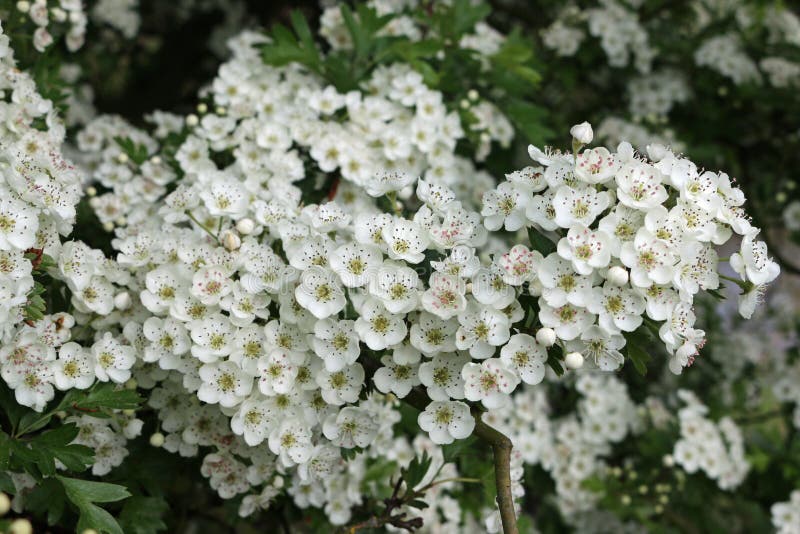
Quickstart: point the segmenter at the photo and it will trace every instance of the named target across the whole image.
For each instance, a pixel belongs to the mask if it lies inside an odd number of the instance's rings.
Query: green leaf
[[[78,506],[83,503],[90,502],[106,503],[119,501],[131,496],[127,489],[123,486],[115,484],[64,477],[59,475],[57,478],[62,484],[69,499]]]
[[[634,334],[630,333],[625,333],[626,345],[625,350],[626,354],[633,364],[635,368],[640,375],[645,375],[647,372],[647,364],[652,358],[641,346],[637,344]]]
[[[432,462],[432,458],[428,456],[427,451],[423,451],[422,456],[417,456],[410,462],[409,466],[401,471],[401,475],[409,489],[415,488],[423,479],[428,472]]]
[[[128,498],[130,494],[125,487],[114,484],[70,478],[57,475],[56,477],[61,483],[68,499],[78,508],[80,515],[77,528],[79,532],[90,528],[111,534],[124,534],[122,529],[114,517],[108,512],[94,503],[101,503],[116,502]]]
[[[471,447],[478,439],[474,436],[470,436],[462,440],[457,440],[450,444],[442,446],[443,458],[445,463],[457,461],[458,457]]]
[[[86,394],[83,398],[79,398],[73,401],[72,407],[86,412],[92,416],[92,410],[109,409],[117,409],[121,410],[138,408],[144,400],[136,391],[123,388],[119,389],[114,384],[108,383],[103,383],[97,385]]]
[[[135,496],[126,500],[119,517],[119,521],[123,530],[127,534],[155,534],[159,532],[167,530],[167,526],[163,519],[169,510],[169,505],[163,498],[154,497]]]
[[[539,252],[544,256],[546,256],[556,251],[556,244],[554,243],[547,237],[538,231],[533,227],[528,227],[528,236],[533,249]]]

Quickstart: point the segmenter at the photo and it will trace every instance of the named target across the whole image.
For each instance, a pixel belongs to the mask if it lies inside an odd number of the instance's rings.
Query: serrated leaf
[[[95,503],[106,503],[119,501],[131,496],[127,489],[123,486],[115,484],[64,477],[59,475],[57,477],[64,487],[67,497],[75,504],[90,502]]]
[[[138,408],[144,400],[136,391],[123,388],[119,389],[114,384],[106,383],[102,383],[97,385],[84,396],[71,399],[71,407],[86,411],[88,415],[95,415],[91,410],[99,410],[103,408],[121,410]]]

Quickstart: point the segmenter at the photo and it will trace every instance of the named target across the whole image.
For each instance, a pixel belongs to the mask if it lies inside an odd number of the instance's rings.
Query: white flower
[[[645,299],[640,295],[629,288],[617,286],[607,283],[602,288],[598,287],[593,288],[592,296],[586,304],[589,311],[599,316],[599,325],[610,334],[617,333],[621,330],[631,332],[640,326],[643,320],[642,315],[645,310]]]
[[[472,279],[472,295],[479,303],[499,309],[502,309],[508,306],[515,300],[516,294],[515,289],[504,281],[504,270],[494,263],[490,266],[479,269]]]
[[[595,269],[607,266],[610,260],[611,238],[604,232],[600,230],[593,230],[581,225],[576,225],[569,229],[567,235],[558,242],[557,249],[558,253],[563,259],[571,261],[574,268],[579,274],[588,275]]]
[[[645,211],[662,204],[668,197],[668,193],[662,183],[662,174],[656,167],[640,161],[633,160],[621,167],[616,175],[616,182],[618,186],[617,195],[621,203],[632,208]]]
[[[369,297],[362,305],[359,311],[360,315],[355,322],[354,327],[359,336],[371,350],[381,350],[401,342],[406,336],[408,330],[402,316],[388,312],[379,300]]]
[[[337,277],[329,270],[315,265],[302,272],[300,283],[294,292],[298,303],[313,314],[317,319],[323,319],[332,315],[336,314],[346,306],[346,299]]]
[[[595,316],[585,308],[567,304],[557,307],[553,307],[547,304],[542,297],[539,302],[540,309],[539,318],[543,326],[554,329],[558,339],[571,340],[579,336],[582,331],[594,322]]]
[[[422,307],[427,311],[445,320],[449,319],[457,315],[466,309],[467,301],[465,296],[466,288],[466,283],[460,278],[439,272],[433,272],[429,280],[429,289],[422,294],[421,301]]]
[[[484,224],[488,230],[495,231],[504,226],[507,231],[515,231],[523,227],[526,221],[527,199],[514,183],[508,182],[503,182],[495,189],[487,191],[483,196],[483,208],[480,214],[484,216]]]
[[[296,464],[301,464],[307,462],[311,456],[313,449],[313,445],[311,441],[312,433],[307,424],[303,421],[295,417],[291,417],[282,420],[278,426],[270,433],[268,440],[269,448],[274,454],[278,455],[281,464],[286,467],[290,467]]]
[[[36,210],[24,202],[16,198],[6,188],[0,188],[0,250],[25,250],[33,246],[36,241],[36,233],[39,227],[39,223]]]
[[[570,228],[577,225],[590,226],[597,217],[608,208],[611,201],[611,195],[606,191],[598,191],[592,186],[575,188],[564,185],[558,188],[552,201],[555,211],[554,223],[563,228]]]
[[[413,184],[417,178],[415,175],[401,171],[397,172],[388,172],[384,171],[379,173],[372,178],[367,180],[364,185],[364,189],[368,195],[375,197],[379,197],[391,192],[399,191]]]
[[[73,388],[80,389],[85,389],[91,386],[95,380],[94,364],[91,354],[77,343],[73,342],[68,342],[60,347],[58,358],[53,365],[53,377],[56,388],[63,392]]]
[[[609,153],[607,149],[603,147],[597,147],[597,148],[585,150],[576,157],[575,174],[578,179],[586,183],[593,184],[604,184],[613,178],[619,166],[615,156]]]
[[[268,437],[276,422],[273,419],[269,404],[264,397],[257,395],[251,395],[241,403],[231,419],[231,429],[234,433],[244,437],[244,442],[253,447],[259,445]]]
[[[780,272],[780,266],[769,258],[766,244],[762,241],[754,241],[753,235],[747,235],[742,239],[740,252],[732,254],[730,260],[731,267],[744,279],[758,285],[762,285],[770,283],[777,277]]]
[[[409,338],[411,345],[426,355],[431,356],[443,352],[452,352],[456,350],[455,341],[455,334],[459,326],[456,320],[444,320],[428,312],[421,312],[415,322],[411,325]]]
[[[94,358],[95,366],[94,371],[98,380],[105,382],[110,380],[116,383],[124,383],[130,378],[131,374],[130,370],[136,359],[136,352],[135,348],[127,345],[122,345],[110,332],[106,332],[103,337],[92,345],[91,351]]]
[[[338,371],[330,372],[325,369],[321,369],[316,376],[316,383],[321,389],[323,399],[330,404],[337,405],[356,402],[359,394],[363,386],[365,374],[362,365],[355,363],[345,367]]]
[[[495,351],[495,347],[501,346],[509,339],[510,320],[503,312],[487,306],[473,306],[468,308],[458,316],[458,320],[461,325],[456,333],[456,345],[459,350],[468,350],[473,358],[480,359],[490,358]]]
[[[272,396],[289,393],[295,385],[295,381],[299,372],[299,364],[301,364],[304,358],[295,356],[290,352],[283,350],[276,349],[271,351],[268,355],[259,359],[258,364],[259,380],[258,385],[260,392],[267,396]]]
[[[362,287],[374,276],[375,270],[381,266],[382,256],[380,249],[375,246],[361,244],[353,242],[340,246],[331,253],[329,261],[330,267],[340,278],[344,287]]]
[[[457,401],[434,401],[429,404],[424,411],[419,414],[418,423],[421,429],[427,432],[434,443],[441,445],[452,443],[456,439],[464,439],[472,433],[475,425],[475,421],[467,404]]]
[[[619,334],[610,334],[599,327],[592,325],[583,332],[578,340],[571,341],[567,343],[567,350],[571,352],[577,352],[583,354],[597,365],[597,367],[604,371],[614,371],[621,367],[624,362],[624,357],[619,351],[625,344],[625,338]]]
[[[431,361],[422,363],[419,368],[419,375],[421,383],[426,386],[429,397],[436,401],[445,401],[451,399],[464,399],[464,381],[462,375],[462,369],[469,360],[468,356],[450,353],[436,355]]]
[[[385,261],[373,274],[369,283],[369,291],[371,295],[379,299],[390,313],[400,314],[409,312],[416,308],[419,300],[418,288],[419,284],[419,278],[415,270],[399,262]]]
[[[508,369],[500,359],[493,358],[486,360],[480,364],[474,363],[468,363],[463,367],[462,374],[465,383],[464,387],[466,399],[472,401],[480,401],[487,409],[492,410],[501,408],[510,402],[510,394],[519,383],[520,379],[512,370]]]
[[[233,362],[228,361],[213,363],[207,363],[200,367],[199,373],[202,383],[197,393],[199,399],[210,404],[218,403],[224,407],[233,407],[242,402],[252,391],[253,381],[252,377],[243,372],[241,368]]]
[[[308,335],[308,340],[315,353],[323,360],[326,369],[332,373],[356,362],[360,353],[358,336],[354,329],[354,322],[348,320],[336,321],[329,319],[324,319],[316,322],[313,335]]]
[[[229,319],[221,314],[212,314],[205,318],[192,323],[190,334],[193,343],[191,350],[191,354],[206,364],[214,362],[220,357],[229,355],[233,349],[232,344],[234,337],[234,328]]]
[[[417,264],[425,258],[424,251],[429,243],[429,238],[427,234],[419,225],[414,222],[403,219],[395,219],[383,229],[382,236],[388,246],[388,253],[391,259],[399,260],[403,260],[413,264]]]
[[[157,362],[172,355],[180,355],[189,351],[191,344],[188,332],[182,323],[169,317],[165,319],[150,317],[143,323],[143,334],[150,343],[144,348],[143,361],[148,362]]]
[[[209,266],[202,268],[195,273],[192,280],[191,293],[194,296],[202,303],[206,305],[214,305],[219,303],[222,298],[229,294],[232,290],[233,284],[230,278],[230,273],[225,269],[219,266]]]
[[[383,393],[393,393],[399,398],[403,398],[408,394],[412,387],[420,384],[418,372],[418,365],[406,363],[401,364],[396,362],[389,356],[382,356],[381,361],[383,367],[377,369],[373,377],[376,388]]]
[[[571,262],[563,259],[556,253],[551,253],[538,264],[538,279],[542,286],[542,296],[549,306],[559,307],[568,303],[578,306],[585,306],[588,298],[591,293],[592,282],[590,277],[577,274],[574,270]]]
[[[524,383],[534,385],[539,383],[543,380],[545,373],[545,368],[544,364],[547,359],[547,350],[531,336],[526,334],[514,334],[501,349],[500,358],[505,364],[507,368],[515,370]]]
[[[667,284],[672,278],[675,271],[676,257],[667,245],[645,228],[640,228],[636,233],[634,241],[623,243],[620,253],[620,259],[625,266],[631,269],[630,278],[633,285],[640,287],[648,287],[655,283],[660,285]]]
[[[217,179],[207,186],[199,190],[199,195],[205,205],[210,215],[215,217],[226,216],[236,219],[240,218],[246,215],[249,204],[249,199],[247,193],[242,184],[238,183],[235,178],[226,175],[224,178]]]
[[[509,251],[501,256],[497,262],[504,272],[503,277],[503,281],[512,286],[520,286],[527,282],[531,282],[537,277],[537,270],[543,259],[542,255],[538,251],[530,250],[525,245],[517,244],[512,247]]]
[[[356,407],[344,407],[337,413],[330,414],[325,420],[322,427],[323,433],[336,447],[352,448],[356,447],[365,448],[371,444],[377,435],[379,427],[372,413]]]

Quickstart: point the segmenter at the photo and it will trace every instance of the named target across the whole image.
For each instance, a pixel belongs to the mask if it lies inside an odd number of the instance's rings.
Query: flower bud
[[[477,101],[479,98],[479,92],[474,89],[470,89],[467,94],[468,99],[473,101]]]
[[[90,529],[87,529],[83,530],[81,534],[98,534],[98,532],[94,529],[88,528]]]
[[[7,529],[8,534],[32,534],[33,530],[32,525],[29,520],[24,518],[13,520]]]
[[[30,4],[31,3],[26,0],[21,0],[17,2],[16,6],[17,10],[18,10],[23,13],[27,13],[30,9]]]
[[[130,295],[127,291],[123,291],[114,296],[114,303],[115,307],[119,310],[124,310],[128,309],[131,305],[131,299]]]
[[[675,462],[673,456],[668,454],[663,457],[662,461],[664,466],[667,467],[673,467]]]
[[[582,367],[584,362],[584,356],[579,352],[571,352],[566,355],[565,359],[565,363],[568,368],[574,370],[578,369]]]
[[[255,227],[255,223],[252,219],[248,218],[243,218],[236,223],[236,228],[239,233],[243,235],[249,235],[254,231]]]
[[[122,411],[123,415],[127,417],[133,417],[136,413],[136,411],[132,409],[126,409]]]
[[[159,448],[163,446],[165,441],[165,438],[163,434],[158,431],[150,436],[149,441],[151,446]]]
[[[540,328],[536,333],[535,337],[537,342],[545,347],[549,347],[555,344],[556,340],[556,336],[555,331],[551,328]]]
[[[575,125],[570,129],[570,133],[575,141],[584,145],[590,143],[593,139],[593,131],[591,126],[588,122],[584,122],[579,124]]]
[[[114,223],[110,221],[108,221],[103,224],[103,228],[106,232],[110,232],[114,230]]]
[[[138,383],[135,378],[130,378],[124,383],[124,387],[129,390],[134,390],[138,387]]]
[[[616,286],[622,286],[628,283],[629,278],[629,274],[627,270],[622,267],[618,266],[614,266],[609,268],[607,273],[606,278],[610,283]]]
[[[62,9],[58,7],[51,8],[51,13],[55,21],[60,22],[64,22],[67,18],[67,12]]]
[[[86,192],[87,196],[91,197],[95,197],[97,194],[97,190],[95,187],[91,186],[89,186],[86,190]]]
[[[9,511],[11,507],[11,503],[10,499],[7,494],[0,492],[0,516],[5,515]]]
[[[279,475],[273,479],[273,484],[272,482],[273,487],[277,488],[278,489],[282,488],[284,485],[284,478]]]
[[[232,251],[237,250],[241,245],[241,238],[234,232],[229,230],[224,232],[221,240],[223,245],[227,250]]]
[[[193,114],[191,114],[187,116],[185,120],[187,125],[190,127],[198,126],[196,125],[200,122],[197,116]]]
[[[160,165],[162,162],[161,156],[155,155],[150,160],[153,165]]]
[[[199,103],[197,106],[197,112],[201,114],[205,114],[208,110],[208,108],[207,104],[203,103]]]
[[[117,159],[116,157],[117,161],[121,164],[124,164],[128,162],[129,158],[127,154],[123,152],[123,153],[118,154]]]

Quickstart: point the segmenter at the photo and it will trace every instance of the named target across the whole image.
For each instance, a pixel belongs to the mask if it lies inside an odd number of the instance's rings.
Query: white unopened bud
[[[10,510],[11,506],[11,501],[7,494],[0,492],[0,516],[4,515]]]
[[[126,217],[122,216],[121,216],[116,219],[115,219],[114,223],[118,226],[124,226],[127,224],[127,220]]]
[[[122,164],[124,164],[128,162],[129,158],[127,154],[125,153],[119,153],[117,157],[117,161]]]
[[[114,230],[114,223],[110,221],[108,221],[103,224],[103,228],[106,232],[110,232]]]
[[[88,528],[90,529],[87,529],[83,530],[81,534],[100,534],[94,529]]]
[[[673,456],[668,454],[663,457],[663,465],[666,467],[673,467],[675,462]]]
[[[219,115],[223,116],[226,115],[227,111],[227,110],[225,107],[219,106],[215,109],[216,114]]]
[[[556,336],[555,331],[551,328],[545,328],[538,329],[535,336],[537,342],[545,347],[549,347],[555,344],[556,340]]]
[[[461,108],[466,110],[467,109],[470,107],[470,102],[466,99],[462,99],[459,104]]]
[[[787,198],[787,194],[785,192],[781,191],[776,194],[775,198],[777,203],[782,203],[786,202]]]
[[[149,441],[150,445],[154,447],[161,447],[164,445],[165,439],[164,435],[160,432],[156,432],[150,436]]]
[[[7,530],[8,534],[32,534],[33,530],[32,525],[28,519],[21,518],[15,520],[10,523]]]
[[[236,223],[236,228],[239,233],[243,235],[249,235],[254,231],[255,227],[255,223],[252,219],[248,218],[243,218]]]
[[[198,126],[199,120],[197,116],[193,114],[191,114],[186,117],[186,124],[190,127]]]
[[[221,241],[223,245],[227,250],[232,251],[237,250],[241,245],[241,239],[238,234],[229,230],[225,232],[224,231]]]
[[[609,268],[607,274],[607,280],[612,284],[616,286],[622,286],[628,283],[629,278],[629,274],[627,270],[622,267],[618,266],[614,266]]]
[[[135,390],[138,386],[138,381],[134,378],[129,378],[124,384],[125,389],[131,390]]]
[[[472,89],[468,91],[467,96],[470,100],[475,101],[479,100],[479,92],[474,89]]]
[[[197,105],[197,112],[201,114],[205,114],[208,110],[208,106],[204,103],[201,103]]]
[[[276,488],[277,489],[281,489],[284,485],[284,480],[282,476],[278,475],[273,480],[272,486]]]
[[[91,186],[89,186],[86,190],[86,192],[87,196],[91,197],[95,197],[97,194],[97,190],[95,187]]]
[[[162,162],[162,160],[160,156],[155,155],[150,160],[153,165],[160,165]]]
[[[26,0],[21,0],[17,2],[16,7],[20,12],[25,13],[29,12],[30,8],[30,3]]]
[[[131,305],[131,299],[130,295],[127,291],[123,291],[114,296],[114,304],[116,308],[120,310],[124,310],[128,309]]]
[[[566,355],[565,359],[565,363],[568,368],[574,370],[578,369],[582,367],[584,362],[584,358],[582,354],[578,352],[571,352]]]
[[[132,417],[135,415],[136,411],[132,409],[126,409],[121,412],[127,417]]]
[[[575,141],[581,144],[589,144],[593,139],[593,131],[591,126],[588,122],[584,122],[579,124],[575,125],[570,129],[570,133]]]

